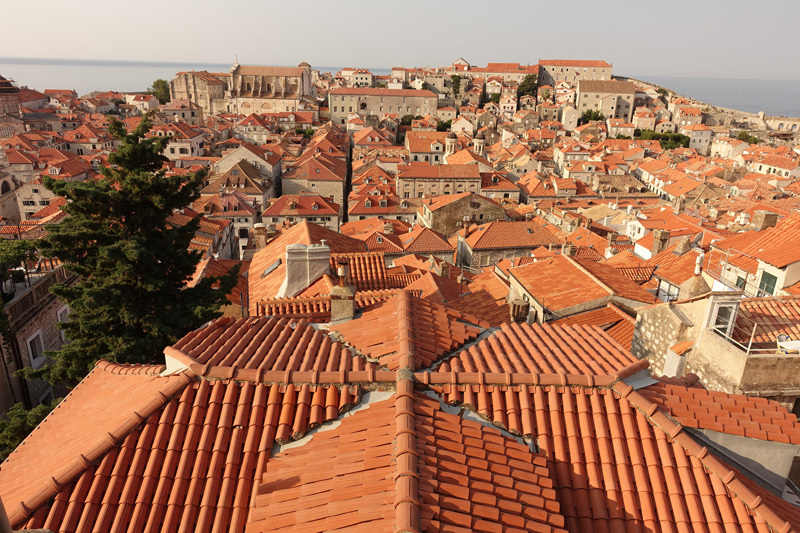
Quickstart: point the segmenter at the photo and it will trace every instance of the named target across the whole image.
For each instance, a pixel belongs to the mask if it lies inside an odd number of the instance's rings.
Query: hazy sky
[[[231,63],[237,53],[241,64],[297,64],[305,60],[314,66],[345,66],[374,67],[448,65],[460,56],[481,67],[489,61],[531,63],[541,58],[600,59],[613,63],[615,74],[628,75],[800,80],[800,61],[797,44],[800,4],[799,0],[767,0],[759,2],[736,0],[674,0],[669,2],[573,0],[566,2],[515,1],[357,0],[280,0],[138,0],[134,2],[59,0],[20,2],[1,1],[0,8],[0,56]]]

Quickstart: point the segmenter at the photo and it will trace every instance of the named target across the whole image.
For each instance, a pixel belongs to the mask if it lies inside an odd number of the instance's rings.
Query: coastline
[[[709,103],[688,95],[682,94],[668,87],[642,79],[629,76],[622,76],[612,75],[615,79],[632,81],[640,84],[652,86],[657,89],[664,89],[671,95],[677,96],[713,110],[718,113],[723,113],[733,115],[738,115],[756,120],[777,119],[787,119],[800,121],[800,117],[796,117],[785,115],[768,115],[763,112],[751,112]]]

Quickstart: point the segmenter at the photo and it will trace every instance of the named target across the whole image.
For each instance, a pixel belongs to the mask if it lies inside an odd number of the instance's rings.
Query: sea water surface
[[[777,116],[800,117],[800,81],[739,79],[667,77],[650,76],[632,77],[667,88],[685,96],[710,104],[732,109],[756,113],[762,111],[767,115]]]
[[[0,75],[8,79],[13,79],[19,85],[42,91],[46,89],[74,89],[81,97],[93,91],[145,91],[155,79],[172,80],[177,72],[187,70],[207,70],[213,72],[228,72],[232,64],[215,63],[120,61],[81,59],[59,59],[0,57]],[[641,76],[632,77],[668,88],[678,93],[710,104],[754,113],[763,111],[768,115],[800,117],[800,81],[787,81],[736,79]],[[342,67],[313,65],[322,72],[336,72]],[[389,68],[373,67],[369,69],[375,74],[384,75],[391,73]]]

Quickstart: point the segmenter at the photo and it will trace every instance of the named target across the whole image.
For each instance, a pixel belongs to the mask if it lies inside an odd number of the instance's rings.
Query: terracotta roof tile
[[[748,346],[752,338],[752,343],[764,343],[771,347],[778,348],[776,342],[779,335],[788,335],[790,339],[800,339],[800,297],[789,296],[777,298],[770,297],[760,298],[746,298],[742,300],[737,314],[736,325],[731,333],[733,339]],[[753,336],[753,329],[755,324],[756,330]]]
[[[369,363],[334,341],[330,337],[308,325],[305,320],[295,321],[283,318],[252,317],[235,320],[227,318],[218,319],[186,336],[176,343],[167,353],[178,358],[199,375],[206,375],[208,367],[236,370],[283,371],[289,370],[302,372],[317,371],[364,370]]]
[[[403,334],[409,338],[416,352],[416,369],[427,367],[437,360],[477,337],[487,325],[479,319],[411,295],[408,290],[403,290],[399,295],[364,312],[361,317],[344,323],[331,326],[330,332],[378,364],[393,370],[400,368],[399,354],[401,350]]]
[[[29,511],[43,505],[66,485],[74,481],[89,465],[98,460],[127,437],[128,433],[162,407],[174,395],[180,392],[191,379],[184,374],[162,379],[157,374],[163,367],[133,367],[143,371],[128,372],[126,366],[100,361],[93,370],[22,443],[0,467],[0,490],[7,506],[11,501],[22,502],[7,508],[11,523],[18,523],[29,515]],[[53,435],[68,436],[60,439],[57,447],[51,447]],[[81,428],[77,432],[69,428]]]
[[[183,388],[182,393],[148,416],[96,462],[83,466],[74,481],[60,485],[55,500],[41,507],[26,524],[30,528],[46,527],[55,531],[112,531],[119,530],[179,532],[188,527],[193,531],[244,531],[255,480],[263,472],[274,442],[287,442],[301,437],[306,431],[334,418],[358,401],[359,393],[353,389],[346,394],[335,387],[256,384],[201,380]]]
[[[255,314],[255,306],[260,299],[275,298],[285,278],[286,267],[284,263],[286,246],[293,244],[320,244],[323,239],[330,248],[332,253],[361,252],[366,251],[364,243],[360,241],[315,224],[304,221],[287,230],[271,241],[262,249],[256,252],[251,262],[249,271],[250,311]],[[266,269],[280,261],[280,262],[268,275],[262,276]]]
[[[395,409],[393,401],[387,400],[369,406],[366,410],[344,419],[338,427],[314,435],[301,446],[280,452],[270,459],[266,471],[260,480],[246,528],[246,532],[295,531],[325,531],[340,530],[392,532],[395,524],[395,486],[393,461],[394,449],[392,441],[395,435]]]
[[[482,225],[470,230],[465,240],[472,250],[507,248],[535,248],[552,244],[561,244],[560,240],[536,221],[522,221],[518,222],[496,221]]]
[[[547,324],[506,323],[495,333],[459,353],[438,368],[438,372],[510,372],[552,374],[559,373],[596,376],[612,374],[639,362],[633,355],[606,335],[597,326],[559,326]]]
[[[773,530],[792,531],[800,525],[800,510],[763,489],[723,462],[697,443],[650,400],[620,380],[611,390],[593,387],[480,385],[448,384],[434,386],[448,403],[467,407],[502,428],[534,438],[544,456],[559,495],[560,510],[567,530],[575,533],[587,531],[768,531]]]

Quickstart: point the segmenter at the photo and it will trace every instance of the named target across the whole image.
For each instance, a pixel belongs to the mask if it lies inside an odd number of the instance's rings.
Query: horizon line
[[[197,61],[170,61],[136,60],[100,59],[92,58],[65,58],[43,57],[8,56],[0,56],[0,63],[7,60],[14,61],[36,61],[43,62],[47,61],[66,62],[105,63],[130,64],[132,65],[141,64],[156,64],[168,66],[214,66],[233,65],[233,63],[224,63],[212,61],[205,62]],[[650,76],[659,78],[674,79],[705,79],[739,81],[766,81],[789,82],[800,82],[800,79],[782,79],[746,78],[708,77],[664,75],[658,74],[636,75],[624,75],[618,74],[616,76],[640,79],[642,81],[647,82],[644,78]],[[390,70],[395,67],[371,66],[365,68]],[[330,65],[319,65],[322,67],[334,67]],[[291,65],[274,65],[277,66],[293,66]]]

